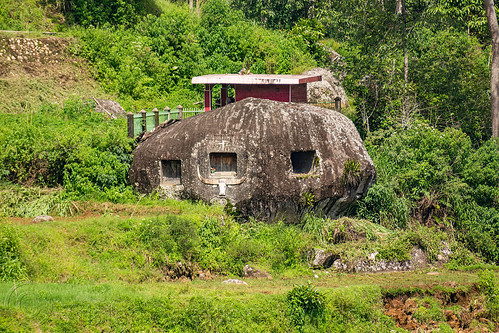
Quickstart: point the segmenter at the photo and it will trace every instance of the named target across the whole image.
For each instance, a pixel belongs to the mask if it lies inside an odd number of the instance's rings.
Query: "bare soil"
[[[456,332],[499,332],[499,323],[491,322],[487,317],[487,312],[485,308],[485,299],[479,292],[477,286],[473,285],[470,291],[458,290],[457,289],[445,292],[441,291],[434,292],[429,290],[427,293],[423,292],[409,292],[394,296],[386,296],[384,300],[384,313],[393,318],[397,326],[410,331],[421,332],[430,332],[438,330],[440,324],[445,323],[449,326]],[[430,304],[424,301],[423,297],[428,295],[437,300],[441,308],[441,317],[444,320],[418,320],[416,312],[421,310],[425,311],[430,308]]]

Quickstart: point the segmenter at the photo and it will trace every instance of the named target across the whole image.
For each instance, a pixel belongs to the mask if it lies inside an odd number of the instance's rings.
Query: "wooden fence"
[[[160,124],[171,119],[183,119],[204,112],[204,109],[184,109],[180,104],[177,108],[172,110],[168,107],[161,111],[156,108],[151,111],[142,110],[138,113],[134,114],[130,112],[127,114],[128,126],[128,137],[133,138],[143,132],[151,131]],[[321,107],[333,109],[341,113],[341,97],[336,97],[334,103],[307,103],[309,104],[316,105]]]
[[[335,110],[339,112],[341,112],[342,106],[342,101],[340,97],[336,97],[334,102],[323,103],[317,102],[308,102],[307,104],[318,106],[324,108]]]
[[[205,112],[203,109],[184,109],[180,104],[177,108],[172,110],[168,107],[161,111],[156,108],[151,111],[142,110],[138,113],[134,114],[131,112],[127,114],[128,130],[128,137],[133,138],[143,132],[151,131],[160,124],[171,119],[182,119]]]

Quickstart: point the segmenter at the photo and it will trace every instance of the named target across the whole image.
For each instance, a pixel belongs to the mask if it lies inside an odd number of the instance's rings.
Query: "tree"
[[[433,125],[440,129],[447,127],[460,127],[477,144],[490,138],[490,80],[488,52],[483,49],[477,38],[462,32],[450,31],[439,31],[435,33],[429,29],[422,29],[417,32],[411,46],[411,79],[421,114]]]
[[[491,68],[491,101],[492,123],[492,137],[499,138],[499,30],[496,13],[495,14],[494,0],[484,0],[484,1],[488,23],[491,35],[493,52]]]
[[[431,24],[431,25],[439,30],[443,30],[451,27],[459,31],[475,36],[483,43],[488,41],[487,19],[484,15],[484,8],[482,0],[440,0],[438,1],[430,2],[426,18]]]

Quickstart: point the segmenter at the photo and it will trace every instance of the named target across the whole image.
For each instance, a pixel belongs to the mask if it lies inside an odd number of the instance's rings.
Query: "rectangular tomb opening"
[[[313,168],[316,153],[313,149],[312,151],[297,151],[291,153],[291,158],[293,173],[298,174],[306,174],[311,172]]]
[[[218,152],[214,152],[209,154],[210,160],[210,170],[212,176],[219,177],[235,177],[237,173],[237,153]]]
[[[161,183],[165,185],[181,185],[181,160],[161,160]]]

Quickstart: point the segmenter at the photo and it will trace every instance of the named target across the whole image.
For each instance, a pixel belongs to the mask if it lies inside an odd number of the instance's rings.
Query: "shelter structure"
[[[248,97],[252,97],[277,101],[282,102],[296,102],[307,103],[307,83],[321,81],[322,79],[321,75],[279,75],[257,74],[211,74],[192,78],[192,84],[205,84],[204,99],[205,111],[210,111],[212,104],[212,89],[217,84],[221,84],[221,94],[220,103],[222,107],[228,104],[228,85],[235,89],[235,100],[236,102]]]

